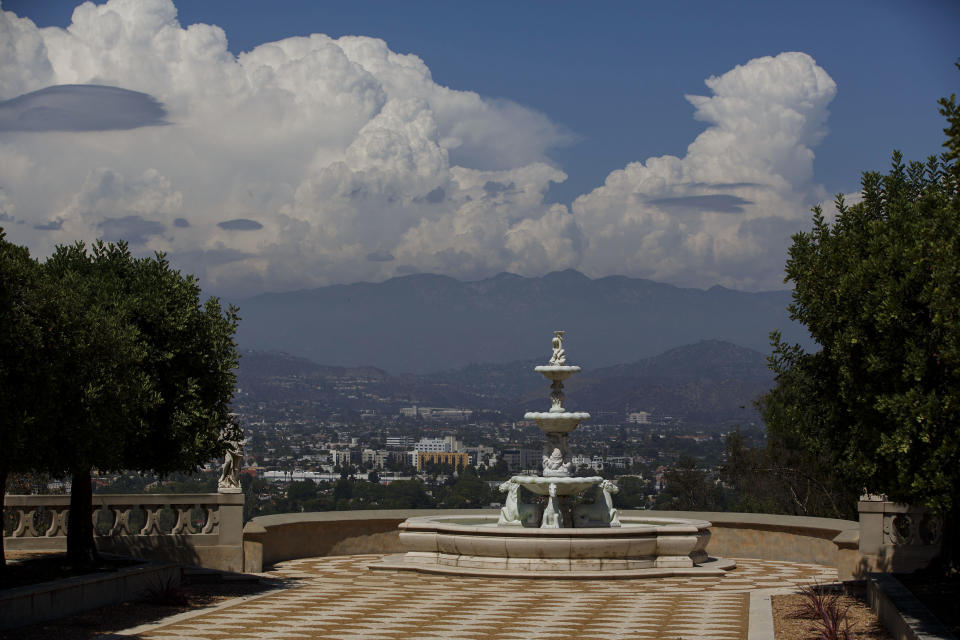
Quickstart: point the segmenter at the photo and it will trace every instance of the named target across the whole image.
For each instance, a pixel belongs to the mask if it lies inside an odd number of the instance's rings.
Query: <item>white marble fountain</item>
[[[409,518],[399,525],[399,541],[406,553],[389,556],[369,568],[469,575],[494,575],[520,577],[565,577],[590,578],[717,574],[735,567],[732,561],[707,557],[711,523],[703,520],[623,516],[614,506],[613,496],[618,490],[615,484],[599,476],[575,477],[568,447],[568,435],[591,416],[584,412],[568,412],[564,407],[563,381],[581,370],[579,366],[568,365],[563,345],[564,331],[554,332],[550,362],[534,368],[551,382],[551,408],[545,412],[527,412],[524,419],[535,421],[546,436],[540,476],[514,476],[499,486],[507,496],[499,515],[435,515]],[[543,497],[532,503],[522,502],[521,487]]]

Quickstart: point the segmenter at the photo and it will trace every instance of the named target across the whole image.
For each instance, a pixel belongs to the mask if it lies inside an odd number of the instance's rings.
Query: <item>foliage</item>
[[[699,467],[696,460],[688,456],[681,456],[677,463],[664,472],[664,489],[657,497],[655,505],[657,509],[692,511],[718,511],[725,510],[725,500],[722,487],[717,483],[708,470]]]
[[[761,402],[771,449],[796,452],[793,467],[826,480],[827,493],[846,502],[835,509],[850,511],[861,488],[943,513],[960,514],[960,342],[960,109],[955,96],[940,101],[940,112],[948,119],[946,153],[906,164],[896,150],[888,173],[866,172],[862,178],[862,201],[849,206],[841,195],[836,198],[837,216],[831,223],[819,207],[813,210],[813,230],[795,235],[786,266],[787,280],[795,283],[790,316],[805,325],[821,350],[811,354],[774,336],[774,351],[769,361],[776,374],[776,386]]]
[[[106,472],[133,469],[164,475],[177,470],[190,470],[224,451],[227,441],[241,435],[228,413],[238,358],[233,337],[238,320],[235,308],[224,312],[215,298],[200,305],[200,289],[194,278],[174,271],[161,253],[151,258],[133,258],[125,243],[111,244],[96,242],[89,253],[84,245],[61,246],[41,265],[37,312],[41,335],[38,353],[44,376],[34,392],[48,399],[35,419],[35,433],[47,439],[42,459],[35,461],[36,470],[72,476],[71,525],[68,529],[68,555],[77,563],[91,563],[96,556],[90,523],[91,473],[93,468]]]
[[[771,436],[766,447],[751,446],[738,428],[725,437],[725,459],[719,468],[720,479],[730,488],[729,502],[732,511],[756,513],[776,513],[807,516],[815,515],[855,519],[855,489],[838,485],[836,477],[823,466],[816,466],[796,443],[789,443]]]
[[[0,227],[0,502],[5,493],[8,473],[29,471],[37,464],[40,453],[44,450],[40,432],[34,428],[39,407],[45,406],[39,394],[43,375],[42,362],[38,357],[41,335],[37,316],[39,305],[39,265],[31,258],[26,248],[6,241],[4,230]],[[0,570],[5,566],[0,539]]]
[[[802,605],[797,613],[799,617],[813,619],[820,640],[854,640],[855,636],[852,630],[851,623],[848,615],[849,607],[841,604],[841,596],[838,591],[829,589],[822,585],[807,585],[800,589],[800,593],[803,598]]]
[[[909,501],[943,511],[957,507],[957,488],[960,483],[960,438],[956,427],[960,413],[960,239],[960,205],[954,166],[931,157],[926,165],[915,163],[905,166],[899,153],[894,154],[892,170],[885,176],[867,172],[862,181],[864,202],[849,207],[837,197],[837,220],[830,225],[816,208],[812,232],[795,235],[786,270],[795,287],[790,316],[806,325],[822,350],[811,355],[776,338],[772,361],[778,384],[764,400],[764,412],[771,437],[803,452],[816,469],[835,469],[838,480],[849,486],[887,492],[894,500]]]
[[[614,495],[614,501],[616,506],[621,509],[645,509],[649,507],[648,500],[648,496],[654,494],[654,487],[637,476],[621,476],[617,481],[619,492]]]

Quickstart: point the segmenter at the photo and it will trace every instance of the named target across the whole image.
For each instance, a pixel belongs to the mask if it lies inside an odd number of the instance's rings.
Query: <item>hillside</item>
[[[546,360],[515,361],[502,364],[474,364],[429,375],[390,375],[376,368],[349,368],[324,366],[282,353],[244,351],[238,379],[246,401],[274,403],[296,403],[336,413],[370,408],[387,415],[412,404],[496,410],[518,418],[527,410],[543,410],[549,404],[547,382],[532,369]],[[773,378],[762,353],[727,342],[708,340],[672,349],[653,357],[600,369],[587,368],[567,384],[568,407],[595,412],[647,411],[658,416],[668,415],[692,423],[712,424],[756,421],[753,401],[771,386]]]

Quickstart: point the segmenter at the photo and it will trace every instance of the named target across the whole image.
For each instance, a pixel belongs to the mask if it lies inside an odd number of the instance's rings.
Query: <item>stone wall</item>
[[[398,553],[402,551],[397,533],[397,525],[408,517],[428,515],[497,515],[493,510],[385,510],[379,511],[329,512],[272,515],[255,518],[244,527],[244,570],[255,573],[275,562],[302,557],[372,553]],[[857,559],[858,523],[852,521],[779,515],[706,512],[626,511],[622,515],[630,517],[692,518],[713,522],[712,535],[707,551],[712,556],[732,558],[741,557],[806,562],[838,567],[842,577],[851,577]]]

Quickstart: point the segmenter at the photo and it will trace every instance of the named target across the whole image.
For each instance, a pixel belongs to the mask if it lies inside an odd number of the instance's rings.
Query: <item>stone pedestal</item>
[[[859,503],[860,536],[859,541],[859,551],[868,571],[903,573],[925,568],[939,552],[943,526],[940,518],[926,509],[895,503],[887,500],[882,496],[864,496]]]

